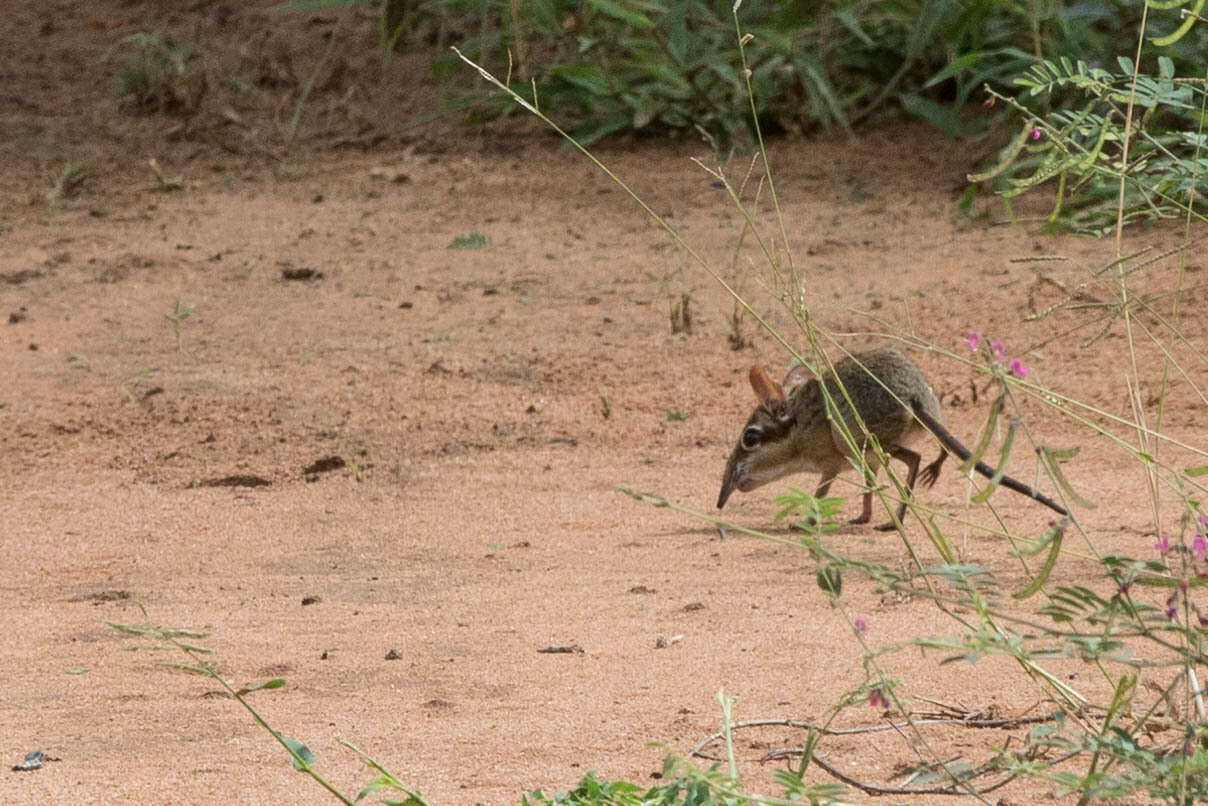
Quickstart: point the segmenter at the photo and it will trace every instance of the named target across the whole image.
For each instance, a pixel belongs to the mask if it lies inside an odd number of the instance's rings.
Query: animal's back
[[[907,444],[923,430],[909,408],[913,405],[921,406],[934,420],[940,421],[939,405],[922,371],[910,360],[892,347],[854,354],[835,363],[835,374],[848,393],[845,398],[832,376],[827,379],[827,387],[854,438],[860,442],[863,431],[851,412],[850,399],[870,433],[886,448]],[[842,434],[834,430],[833,435],[837,447],[845,452]]]

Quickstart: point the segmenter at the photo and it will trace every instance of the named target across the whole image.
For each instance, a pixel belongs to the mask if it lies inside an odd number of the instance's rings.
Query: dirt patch
[[[0,394],[0,522],[5,523],[0,678],[4,679],[1,787],[15,803],[80,799],[196,802],[322,799],[248,717],[204,680],[169,671],[102,622],[139,620],[139,602],[162,624],[208,631],[225,674],[243,684],[284,675],[287,689],[253,695],[273,724],[310,745],[331,777],[350,790],[369,776],[334,738],[352,740],[441,804],[511,803],[530,787],[565,790],[587,772],[649,782],[668,747],[683,753],[718,726],[717,689],[740,695],[739,717],[815,718],[861,677],[861,648],[814,582],[815,569],[802,551],[732,535],[618,494],[622,482],[710,511],[727,454],[753,401],[744,373],[755,360],[783,368],[788,357],[729,302],[608,179],[543,136],[523,143],[443,130],[402,142],[378,119],[351,151],[321,137],[280,172],[278,161],[239,141],[238,159],[215,171],[212,97],[197,107],[188,137],[158,133],[168,114],[116,116],[108,78],[91,69],[142,6],[121,3],[76,20],[92,47],[68,57],[49,34],[39,70],[8,59],[7,92],[24,98],[2,125],[38,128],[0,153],[17,178],[6,193],[0,291],[6,383]],[[1128,417],[1119,325],[1092,347],[1094,309],[1026,323],[1110,259],[1108,243],[1036,237],[997,222],[995,205],[962,219],[955,206],[974,151],[939,147],[933,131],[905,125],[848,140],[777,142],[770,153],[788,233],[816,320],[855,347],[880,332],[910,333],[958,352],[969,329],[1002,337],[1042,383]],[[762,288],[764,262],[725,195],[688,158],[716,159],[701,146],[604,147],[602,157],[780,328],[794,328]],[[1111,445],[1033,407],[1038,441],[1084,447],[1068,476],[1098,507],[1084,519],[1102,549],[1144,554],[1150,520],[1136,465]],[[899,656],[890,663],[906,697],[934,697],[1019,715],[1038,698],[1007,662],[935,667],[931,658]],[[924,601],[885,597],[871,584],[848,578],[843,605],[867,621],[870,644],[951,630]],[[973,440],[988,404],[973,372],[958,362],[916,349],[954,433]],[[881,738],[835,742],[830,759],[884,783],[910,751]],[[94,161],[94,180],[48,208],[42,196],[68,146]],[[954,528],[963,558],[1021,580],[1003,544],[979,530]],[[848,526],[829,539],[862,558],[907,562],[897,537]],[[949,470],[924,498],[942,512],[992,527],[989,514],[964,507],[965,485]],[[735,497],[725,511],[738,521],[770,527],[775,488]],[[170,194],[148,189],[140,155],[165,152],[185,189]],[[738,748],[752,782],[770,771],[749,761],[800,736],[775,729]],[[1168,430],[1196,443],[1196,402],[1177,389],[1168,410]],[[45,84],[71,96],[73,127],[45,118],[36,89]],[[1049,513],[1025,500],[1001,502],[1013,525],[1039,535]],[[36,771],[6,771],[35,747],[59,761]],[[1153,288],[1173,286],[1174,258],[1149,268]],[[1168,246],[1172,233],[1137,233],[1127,249]],[[232,8],[206,41],[255,20]],[[384,75],[354,64],[342,80],[375,87]],[[1094,689],[1076,662],[1056,660],[1049,669]],[[1065,261],[1045,264],[1045,281],[1021,259],[1057,254]],[[936,734],[939,748],[969,744],[967,731]],[[776,232],[765,193],[759,207],[763,231]],[[1006,738],[978,736],[969,756]],[[263,76],[289,73],[259,56]],[[1008,795],[1026,802],[1036,793],[1018,784]],[[372,35],[351,23],[338,35]],[[723,166],[740,179],[746,163]]]

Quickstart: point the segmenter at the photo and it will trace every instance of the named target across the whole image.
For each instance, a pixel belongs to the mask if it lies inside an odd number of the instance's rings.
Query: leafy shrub
[[[950,138],[984,131],[988,117],[964,114],[965,106],[987,84],[1005,91],[1011,78],[1041,59],[1076,55],[1099,67],[1130,46],[1140,21],[1135,7],[1108,2],[1068,3],[1061,2],[1017,3],[994,0],[896,0],[874,3],[851,0],[792,3],[753,0],[738,10],[744,32],[750,35],[744,52],[752,90],[748,97],[729,1],[689,0],[511,0],[428,0],[414,18],[440,19],[437,45],[453,44],[496,75],[510,75],[510,86],[536,102],[586,144],[613,132],[630,131],[704,136],[720,147],[751,141],[752,111],[765,130],[847,129],[864,119],[902,109],[935,125]],[[459,83],[464,77],[453,54],[437,53],[432,68],[457,90],[449,94],[450,107],[474,105],[477,118],[491,118],[513,108],[501,97]],[[1190,37],[1173,59],[1198,59]]]
[[[1111,232],[1118,223],[1145,222],[1182,215],[1203,221],[1205,215],[1193,205],[1203,192],[1208,169],[1208,143],[1204,129],[1208,95],[1204,80],[1177,78],[1175,61],[1164,55],[1157,59],[1158,75],[1144,75],[1130,57],[1118,57],[1116,72],[1065,59],[1038,63],[1013,82],[1023,90],[1016,98],[990,91],[1024,120],[1022,130],[1004,151],[997,167],[969,178],[978,181],[999,179],[999,191],[1006,201],[1047,183],[1056,183],[1055,202],[1045,226],[1099,235]]]

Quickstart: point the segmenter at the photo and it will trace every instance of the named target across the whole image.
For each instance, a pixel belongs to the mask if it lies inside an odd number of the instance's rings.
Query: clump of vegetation
[[[88,177],[90,172],[89,165],[82,163],[74,163],[66,166],[60,174],[52,188],[44,194],[48,205],[53,207],[76,193]]]
[[[755,123],[765,130],[848,129],[877,115],[906,113],[930,122],[951,138],[983,132],[993,116],[965,114],[966,106],[986,84],[1007,91],[1011,79],[1041,59],[1079,56],[1097,65],[1106,65],[1115,53],[1127,50],[1140,24],[1136,9],[1106,2],[997,3],[992,0],[958,3],[905,0],[889,4],[842,0],[821,6],[758,0],[742,4],[745,57],[734,47],[736,32],[729,0],[656,0],[644,3],[556,0],[434,0],[417,6],[411,24],[434,20],[438,50],[451,43],[562,122],[579,142],[587,144],[614,132],[650,132],[704,138],[720,150],[755,147]],[[476,120],[506,114],[514,108],[504,98],[464,85],[456,57],[437,53],[432,70],[448,82],[450,108],[471,108]],[[1198,31],[1171,57],[1184,66],[1197,63],[1208,40]]]
[[[165,112],[175,111],[185,106],[195,106],[199,99],[191,96],[194,89],[188,82],[191,72],[190,61],[198,52],[197,46],[191,43],[174,43],[154,33],[136,32],[125,37],[119,42],[114,57],[119,66],[118,79],[119,93],[132,101],[136,108],[146,111]]]
[[[487,247],[490,243],[489,237],[476,231],[472,231],[461,235],[455,236],[446,248],[455,250],[466,249],[481,249]]]
[[[1204,213],[1195,206],[1208,170],[1204,125],[1208,86],[1204,79],[1176,78],[1175,61],[1164,55],[1157,59],[1158,75],[1145,75],[1131,57],[1119,56],[1114,71],[1065,58],[1041,61],[1014,79],[1020,94],[1012,96],[989,88],[991,97],[1003,102],[1022,122],[1020,130],[995,167],[969,177],[973,181],[995,180],[1008,208],[1011,199],[1042,185],[1055,185],[1053,208],[1043,223],[1044,229],[1066,229],[1097,235],[1107,234],[1126,224],[1183,216],[1203,222]],[[1127,162],[1121,163],[1121,149],[1126,149]]]

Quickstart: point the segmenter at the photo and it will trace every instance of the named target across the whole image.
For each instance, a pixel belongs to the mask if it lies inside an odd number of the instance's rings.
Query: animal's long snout
[[[717,508],[721,510],[732,493],[737,488],[738,483],[736,463],[731,459],[727,464],[722,484],[717,503]]]

